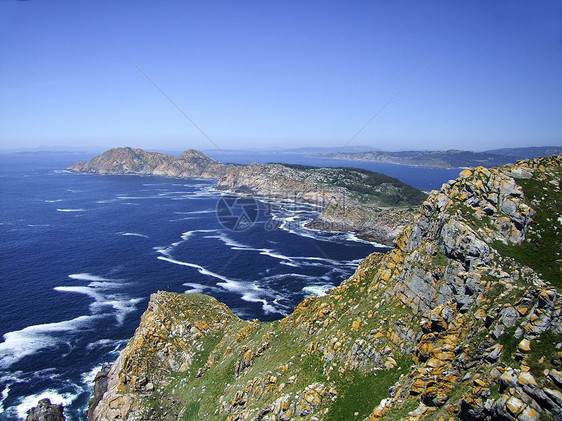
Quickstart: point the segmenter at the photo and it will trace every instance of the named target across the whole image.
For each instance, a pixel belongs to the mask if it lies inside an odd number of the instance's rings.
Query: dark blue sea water
[[[306,296],[322,293],[348,277],[363,257],[379,248],[345,233],[326,233],[307,230],[302,226],[319,211],[312,206],[281,202],[245,202],[236,197],[223,196],[212,189],[213,181],[158,178],[154,177],[77,175],[63,171],[71,162],[92,158],[73,155],[47,156],[0,155],[0,375],[0,420],[24,418],[26,410],[43,397],[64,403],[67,420],[83,420],[93,377],[103,362],[112,362],[134,332],[151,294],[159,290],[207,293],[226,303],[239,317],[273,320],[288,314]],[[434,172],[425,170],[426,179],[441,185],[449,176],[436,177]],[[402,167],[405,175],[410,167]]]

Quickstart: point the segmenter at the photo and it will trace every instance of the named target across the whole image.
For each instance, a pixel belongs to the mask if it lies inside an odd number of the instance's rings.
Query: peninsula
[[[419,151],[399,151],[395,152],[385,151],[373,151],[325,153],[314,154],[313,157],[354,161],[375,162],[408,165],[432,168],[461,168],[483,166],[487,168],[512,163],[519,159],[526,159],[544,157],[562,153],[562,147],[551,146],[543,147],[507,148],[477,152],[461,150]]]
[[[415,215],[414,207],[418,207],[428,195],[389,176],[361,169],[351,168],[323,168],[283,164],[252,164],[245,166],[221,163],[195,150],[189,150],[176,157],[166,154],[125,147],[111,149],[87,162],[79,162],[69,167],[69,171],[84,173],[126,175],[147,175],[186,178],[205,178],[218,180],[215,188],[237,194],[250,194],[256,197],[284,199],[317,205],[322,208],[321,215],[308,226],[315,229],[356,232],[362,238],[386,245],[393,245],[396,237]]]

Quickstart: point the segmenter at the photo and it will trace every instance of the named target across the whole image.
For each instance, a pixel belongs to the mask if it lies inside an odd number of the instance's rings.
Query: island
[[[355,232],[363,239],[391,246],[399,233],[411,221],[427,194],[392,177],[366,170],[355,168],[327,168],[273,163],[244,165],[223,164],[193,149],[187,150],[177,157],[167,154],[126,147],[111,149],[87,162],[79,162],[70,166],[67,170],[80,173],[127,175],[144,175],[186,178],[217,179],[216,189],[231,193],[249,195],[257,198],[282,199],[317,205],[322,209],[317,219],[307,226],[312,229]]]

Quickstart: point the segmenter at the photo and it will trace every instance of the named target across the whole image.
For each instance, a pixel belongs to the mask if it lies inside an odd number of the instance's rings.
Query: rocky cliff
[[[106,377],[98,377],[107,383],[93,400],[89,420],[136,419],[183,420],[209,419],[224,420],[362,420],[397,419],[526,420],[556,419],[562,411],[562,243],[562,194],[560,188],[562,155],[494,169],[477,168],[464,171],[460,177],[432,193],[422,206],[416,220],[401,233],[392,252],[367,256],[353,276],[325,296],[305,299],[289,317],[275,322],[243,321],[213,298],[197,294],[182,295],[163,292],[154,294],[135,334]]]
[[[308,228],[335,231],[355,231],[363,238],[387,245],[393,245],[395,239],[405,226],[412,221],[414,213],[410,207],[419,205],[425,198],[426,194],[391,177],[365,170],[354,168],[322,168],[283,164],[253,164],[227,172],[217,183],[216,189],[260,197],[289,199],[293,201],[316,204],[322,208],[322,212],[314,222],[307,224]]]
[[[251,164],[246,166],[228,165],[220,163],[195,150],[188,150],[178,158],[166,154],[128,148],[111,149],[87,162],[79,162],[69,167],[68,171],[102,174],[132,174],[187,178],[194,177],[218,179],[216,189],[242,194],[248,194],[264,198],[280,198],[300,202],[315,204],[323,209],[322,215],[309,226],[315,229],[358,232],[362,238],[391,246],[397,235],[412,219],[414,214],[409,207],[418,205],[425,199],[426,194],[393,178],[366,170],[347,168],[322,168],[283,164]]]
[[[109,150],[87,162],[81,161],[68,167],[68,171],[101,174],[117,174],[122,175],[131,174],[186,178],[194,177],[199,178],[218,178],[225,174],[234,165],[226,165],[208,157],[201,152],[191,149],[184,152],[178,158],[168,154],[153,152],[148,152],[138,148],[122,147]]]

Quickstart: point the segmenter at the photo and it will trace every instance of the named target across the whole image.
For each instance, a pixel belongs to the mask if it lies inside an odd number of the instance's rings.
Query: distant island
[[[477,152],[458,150],[432,151],[400,151],[396,152],[380,151],[347,152],[327,153],[317,153],[312,155],[313,157],[357,161],[374,162],[409,165],[432,168],[444,168],[449,169],[482,166],[488,168],[509,164],[521,159],[530,159],[544,157],[562,153],[562,147],[551,146],[544,147],[506,148]]]
[[[216,189],[228,192],[314,204],[322,207],[322,212],[316,220],[309,224],[309,228],[338,231],[352,231],[358,233],[361,238],[392,246],[397,235],[413,218],[415,211],[427,196],[427,194],[392,177],[359,168],[328,168],[283,164],[252,164],[248,165],[224,164],[192,149],[185,151],[178,157],[162,153],[145,151],[137,148],[124,147],[111,149],[87,162],[82,161],[70,166],[66,170],[81,173],[127,175],[146,175],[185,178],[217,179]]]

